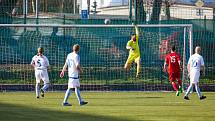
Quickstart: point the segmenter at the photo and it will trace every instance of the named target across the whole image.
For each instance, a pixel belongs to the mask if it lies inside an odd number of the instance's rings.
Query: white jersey
[[[42,55],[43,56],[35,55],[32,59],[31,64],[34,65],[36,71],[37,70],[47,70],[48,65],[49,67],[49,62],[46,56]]]
[[[202,65],[203,67],[204,65],[204,61],[202,56],[198,54],[193,54],[189,59],[188,64],[190,64],[190,71],[200,71]]]
[[[68,66],[68,72],[69,78],[79,78],[79,70],[77,69],[77,65],[81,64],[80,63],[80,58],[78,54],[74,52],[73,52],[69,54],[68,55],[66,61],[66,62]]]

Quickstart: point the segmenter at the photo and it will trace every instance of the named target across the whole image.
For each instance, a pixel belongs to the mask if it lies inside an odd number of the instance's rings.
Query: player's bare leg
[[[131,63],[126,62],[124,67],[126,74],[130,69],[131,67]]]
[[[126,62],[125,66],[124,67],[124,68],[126,72],[126,73],[130,70],[131,64],[131,63]]]
[[[131,63],[128,62],[128,60],[125,64],[124,68],[126,73],[130,70],[131,67]]]
[[[125,73],[125,80],[129,79],[128,78],[128,73],[130,69],[131,65],[132,64],[127,62],[129,61],[127,61],[124,67]]]
[[[137,65],[137,68],[136,77],[139,77],[141,65],[141,63],[140,59],[138,59],[135,61]]]

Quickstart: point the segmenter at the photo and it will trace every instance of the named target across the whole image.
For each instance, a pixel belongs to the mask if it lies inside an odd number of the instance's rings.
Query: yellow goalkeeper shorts
[[[136,55],[129,55],[128,60],[127,58],[126,64],[130,64],[134,61],[136,64],[139,60],[140,62],[140,55],[138,54],[134,54]]]

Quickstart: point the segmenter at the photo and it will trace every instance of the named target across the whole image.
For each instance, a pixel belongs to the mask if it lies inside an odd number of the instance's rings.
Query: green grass
[[[74,105],[71,107],[66,107],[60,106],[64,96],[64,92],[50,92],[45,95],[46,97],[42,99],[35,99],[35,96],[33,92],[2,92],[0,95],[0,120],[3,121],[153,121],[211,121],[215,120],[215,107],[214,103],[215,99],[215,93],[204,93],[208,99],[200,101],[195,93],[190,95],[191,100],[187,101],[183,100],[183,94],[176,98],[175,93],[169,92],[82,92],[82,95],[89,104],[85,106],[79,106],[78,102],[73,92],[69,100]]]

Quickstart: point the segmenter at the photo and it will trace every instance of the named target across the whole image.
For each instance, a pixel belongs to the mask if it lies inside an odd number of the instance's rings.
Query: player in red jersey
[[[169,81],[171,82],[172,86],[176,92],[176,96],[179,96],[179,93],[182,93],[182,82],[180,78],[180,55],[175,52],[176,50],[175,46],[172,46],[171,51],[171,53],[166,56],[164,64],[164,71],[166,71],[166,67],[168,66]],[[178,82],[179,90],[176,84],[176,80]]]

